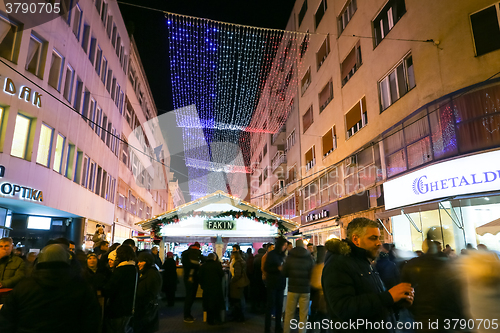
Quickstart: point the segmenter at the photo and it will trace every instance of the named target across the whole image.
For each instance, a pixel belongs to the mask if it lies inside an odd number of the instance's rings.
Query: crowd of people
[[[199,286],[203,291],[203,307],[208,325],[219,325],[226,321],[244,322],[247,311],[264,316],[264,333],[301,332],[490,332],[499,330],[498,307],[500,303],[500,261],[498,255],[481,244],[476,250],[470,245],[457,256],[449,245],[442,249],[442,232],[437,228],[430,229],[419,253],[412,259],[401,259],[392,244],[381,244],[380,223],[364,218],[356,218],[347,225],[346,239],[332,239],[321,245],[306,244],[301,240],[296,240],[295,245],[281,237],[257,250],[255,254],[250,248],[244,253],[237,244],[232,247],[230,264],[226,268],[215,252],[202,257],[199,243],[192,244],[181,256],[185,292],[184,305],[184,323],[194,323],[192,310]],[[75,249],[67,239],[61,238],[49,241],[38,255],[30,253],[23,260],[13,248],[12,239],[3,237],[0,241],[0,287],[13,289],[0,311],[1,332],[61,332],[65,331],[78,332],[156,332],[159,328],[159,300],[162,295],[167,306],[174,306],[177,284],[177,267],[173,253],[168,252],[163,263],[156,248],[138,253],[133,239],[109,245],[105,239],[96,238],[96,247],[87,254]]]

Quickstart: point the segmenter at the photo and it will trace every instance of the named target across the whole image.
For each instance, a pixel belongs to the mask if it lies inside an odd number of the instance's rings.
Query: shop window
[[[355,45],[348,55],[341,64],[342,86],[344,86],[356,72],[362,64],[362,58],[361,54],[360,41]]]
[[[25,69],[29,72],[35,75],[40,78],[43,78],[43,65],[47,51],[46,46],[47,48],[47,43],[40,38],[32,34],[30,38],[26,63]]]
[[[69,102],[71,99],[73,87],[73,84],[75,73],[74,69],[68,64],[66,68],[65,82],[63,94],[63,97]]]
[[[312,104],[309,109],[307,111],[302,117],[303,123],[303,132],[304,134],[311,125],[312,125],[313,121],[313,109]]]
[[[4,58],[12,62],[17,62],[17,58],[19,47],[20,37],[20,33],[21,27],[17,24],[0,14],[0,57]]]
[[[328,131],[322,138],[323,158],[327,157],[330,154],[337,148],[337,141],[335,129],[335,126],[328,130]]]
[[[311,77],[310,68],[309,68],[306,73],[303,77],[301,81],[301,94],[303,95],[309,86],[311,82]]]
[[[51,62],[49,75],[48,84],[58,91],[62,90],[61,89],[62,74],[64,62],[62,55],[57,51],[54,49],[52,53],[52,57]]]
[[[316,161],[315,158],[315,147],[314,145],[306,152],[305,157],[306,172],[310,170],[313,166],[314,167]]]
[[[341,13],[338,18],[338,29],[340,35],[345,29],[348,23],[349,23],[357,9],[357,0],[351,0],[346,3],[345,7]]]
[[[49,230],[50,230],[51,224],[51,219],[50,217],[32,216],[28,216],[27,225],[27,229]]]
[[[67,155],[66,164],[65,177],[71,180],[73,177],[75,165],[74,166],[75,158],[75,154],[76,146],[73,144],[69,143],[68,146],[68,151]]]
[[[373,22],[374,41],[376,47],[387,35],[406,12],[405,1],[403,0],[390,0],[385,6]]]
[[[308,48],[309,44],[310,35],[309,34],[309,29],[305,34],[301,44],[300,47],[300,57],[302,58],[306,52]]]
[[[315,27],[317,28],[319,25],[327,9],[327,0],[321,0],[320,4],[314,16],[315,18]]]
[[[30,130],[32,126],[32,119],[21,114],[16,115],[16,122],[14,132],[13,140],[11,150],[11,155],[17,157],[24,159],[30,160],[30,155],[28,152],[29,144],[31,140],[30,135]]]
[[[318,71],[319,69],[326,60],[328,55],[329,55],[330,51],[329,39],[329,35],[328,35],[323,42],[320,48],[316,54],[317,68]]]
[[[304,0],[304,2],[298,15],[298,20],[299,28],[304,18],[308,8],[307,4],[307,0]]]
[[[66,138],[62,135],[59,133],[56,140],[56,147],[54,157],[54,161],[53,170],[59,173],[61,173],[62,172],[63,158]]]
[[[347,139],[351,137],[368,124],[367,115],[366,104],[366,100],[364,96],[356,105],[351,108],[345,116],[346,127],[347,129],[346,137]]]
[[[85,23],[84,26],[83,30],[82,43],[82,48],[86,54],[87,53],[88,53],[89,44],[90,34],[90,27],[89,25]]]
[[[381,111],[383,111],[403,96],[410,90],[416,86],[415,81],[413,67],[412,56],[410,55],[402,60],[390,73],[379,82],[379,91],[380,95]]]
[[[318,95],[319,99],[319,106],[320,113],[324,110],[329,103],[333,100],[333,86],[332,81],[329,81]]]
[[[37,155],[36,162],[41,165],[48,167],[50,159],[52,143],[53,137],[54,129],[42,123],[39,142]]]
[[[82,180],[83,170],[84,155],[82,151],[78,150],[77,152],[76,159],[75,167],[74,182],[78,184],[81,184]],[[70,176],[69,172],[66,176]]]
[[[75,7],[74,6],[74,10],[73,27],[73,32],[77,39],[78,41],[80,38],[81,23],[82,17],[82,10],[81,10],[79,5],[77,3]]]
[[[500,35],[499,18],[500,14],[499,3],[492,5],[492,6],[470,15],[474,44],[477,57],[478,56],[500,49]]]

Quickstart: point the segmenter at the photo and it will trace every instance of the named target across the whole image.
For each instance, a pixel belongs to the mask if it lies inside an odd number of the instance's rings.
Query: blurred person
[[[196,292],[197,294],[199,280],[198,273],[200,266],[201,256],[200,245],[197,241],[194,244],[190,245],[188,249],[182,252],[181,257],[184,273],[184,282],[186,293],[184,304],[184,322],[189,323],[194,323],[194,318],[191,313],[192,306],[196,297]]]
[[[249,247],[246,252],[246,272],[247,276],[249,279],[250,283],[244,290],[245,300],[249,300],[251,299],[251,295],[252,289],[254,286],[253,280],[254,260],[254,256],[252,250],[253,249]]]
[[[106,273],[102,271],[102,269],[98,266],[98,262],[97,255],[91,252],[86,256],[86,268],[83,275],[86,280],[96,293],[97,295],[101,290],[105,283],[106,279]]]
[[[325,246],[319,245],[316,248],[317,255],[317,259],[311,273],[311,312],[309,320],[312,323],[321,326],[319,332],[326,333],[327,329],[321,325],[324,319],[328,318],[327,308],[321,283],[322,272],[324,267],[324,263],[326,252]],[[317,332],[314,328],[311,333]]]
[[[249,285],[250,282],[247,275],[246,270],[246,263],[242,257],[240,251],[235,251],[231,254],[233,265],[233,274],[231,278],[229,289],[230,298],[230,302],[232,306],[232,310],[231,314],[234,321],[240,322],[244,322],[244,296],[243,291],[245,287]]]
[[[116,258],[113,262],[113,272],[110,278],[103,287],[102,293],[107,299],[104,311],[104,321],[103,325],[105,333],[123,333],[130,329],[130,321],[133,315],[135,306],[134,301],[138,279],[138,273],[136,267],[136,257],[133,249],[129,246],[120,246],[115,250]],[[110,258],[114,257],[113,252],[109,256]]]
[[[159,300],[162,283],[162,277],[155,264],[155,259],[153,255],[147,251],[143,251],[138,256],[137,261],[138,261],[137,265],[139,269],[139,278],[137,288],[135,313],[133,319],[134,333],[151,333],[159,330]]]
[[[414,286],[415,290],[415,300],[409,309],[415,321],[419,322],[438,321],[440,325],[438,329],[442,332],[446,332],[445,326],[445,320],[460,320],[465,319],[463,300],[459,280],[454,271],[453,266],[450,261],[441,251],[441,246],[442,234],[439,226],[429,230],[423,244],[424,252],[422,256],[410,260],[403,268],[401,275],[401,280]],[[425,324],[421,332],[435,332]]]
[[[212,325],[218,325],[222,323],[220,314],[225,307],[225,302],[223,294],[222,283],[224,274],[222,266],[215,253],[209,253],[206,261],[201,266],[199,270],[199,279],[200,285],[203,290],[203,307],[207,314],[207,324]]]
[[[94,243],[94,248],[98,246],[99,243],[106,240],[106,235],[104,231],[104,227],[100,225],[97,225],[97,228],[92,238],[92,240]]]
[[[418,250],[414,252],[418,255],[416,256],[419,257],[423,255],[424,254],[423,251],[419,250]]]
[[[22,248],[15,248],[14,251],[14,255],[18,256],[19,257],[24,260],[25,258],[25,257],[23,253]]]
[[[36,257],[37,259],[37,253],[35,252],[29,252],[26,257],[25,262],[25,276],[30,276],[32,273],[34,269],[35,263]]]
[[[12,238],[8,237],[0,238],[0,288],[13,288],[24,278],[25,274],[25,264],[24,260],[17,256],[13,253],[13,242]]]
[[[105,240],[100,242],[97,245],[93,250],[93,251],[96,255],[98,259],[100,259],[102,255],[108,251],[109,247],[109,242]]]
[[[262,280],[265,281],[266,279],[265,263],[267,258],[268,253],[275,249],[275,245],[271,243],[268,243],[266,247],[266,252],[263,256],[261,260],[261,266],[262,276]]]
[[[137,249],[135,241],[132,239],[127,239],[121,243],[123,244],[121,245],[125,245],[130,247],[135,251],[133,252],[137,252]]]
[[[388,290],[384,287],[383,283],[371,264],[378,256],[381,248],[379,223],[365,218],[355,218],[347,226],[347,240],[330,239],[325,245],[328,250],[322,276],[322,284],[329,315],[333,325],[344,325],[350,321],[364,320],[372,323],[384,321],[386,323],[390,322],[394,329],[396,326],[394,313],[397,308],[396,302],[407,301],[410,305],[413,300],[413,289],[409,283],[401,283]],[[379,330],[374,330],[367,327],[357,327],[359,330],[343,330],[347,332],[353,331],[360,332],[395,332],[386,326]]]
[[[288,278],[288,288],[284,324],[284,333],[290,333],[290,321],[295,318],[295,310],[299,304],[299,316],[301,325],[304,325],[297,331],[300,333],[304,333],[309,310],[311,274],[312,273],[313,263],[310,253],[304,246],[303,240],[300,239],[296,241],[296,247],[291,250],[288,254],[287,260],[285,261],[282,272],[284,276]]]
[[[498,257],[494,252],[480,251],[474,251],[465,256],[461,256],[457,261],[457,272],[460,277],[465,287],[463,290],[463,295],[469,307],[468,309],[471,317],[476,323],[481,321],[483,325],[477,325],[476,333],[488,333],[493,331],[492,324],[498,321],[499,317],[498,309],[500,308],[500,261]]]
[[[177,269],[176,261],[174,259],[174,255],[172,252],[168,252],[165,261],[163,265],[163,291],[165,294],[165,298],[167,302],[167,306],[172,307],[175,303],[175,295],[177,287],[178,282]]]
[[[389,256],[390,248],[390,244],[384,243],[381,248],[378,258],[376,260],[376,264],[375,266],[379,274],[380,278],[383,282],[386,288],[389,289],[397,285],[400,281],[400,274],[398,268],[394,262],[390,260],[390,254]]]
[[[293,248],[293,246],[292,242],[288,241],[287,243],[287,247],[286,251],[287,257],[288,255]]]
[[[252,297],[252,304],[251,308],[253,313],[262,312],[265,310],[266,298],[266,288],[262,278],[263,274],[262,273],[261,264],[262,258],[266,252],[265,248],[260,248],[254,258],[253,271],[253,277],[251,280],[251,284],[253,280]]]
[[[74,241],[70,240],[69,241],[69,245],[68,249],[70,252],[75,253],[75,251],[76,245]]]
[[[267,290],[267,302],[265,316],[265,333],[270,333],[271,325],[271,317],[274,310],[275,317],[275,333],[279,333],[283,331],[282,326],[282,319],[283,305],[284,291],[286,284],[286,280],[282,273],[284,258],[285,257],[284,252],[287,246],[286,238],[278,237],[274,249],[267,253],[267,257],[264,263],[264,259],[263,257],[265,277],[266,276],[265,282]],[[268,249],[274,247],[268,246]]]
[[[307,249],[310,253],[313,260],[314,262],[316,259],[315,247],[313,243],[312,242],[307,244]]]
[[[38,261],[31,277],[22,280],[14,289],[9,296],[7,301],[0,311],[0,327],[2,333],[29,332],[36,332],[65,333],[70,332],[80,333],[97,332],[101,316],[100,309],[96,296],[85,281],[71,269],[69,252],[60,244],[52,244],[43,248],[38,257]]]
[[[486,245],[484,244],[478,244],[477,246],[477,250],[484,251],[488,251],[488,249]]]
[[[158,246],[153,246],[151,250],[151,253],[154,259],[154,263],[157,267],[157,269],[161,269],[163,265],[162,261],[159,255],[159,250]]]
[[[113,243],[108,249],[108,250],[99,257],[99,266],[104,269],[110,269],[109,262],[108,258],[109,254],[115,250],[120,246],[121,246],[120,243]]]

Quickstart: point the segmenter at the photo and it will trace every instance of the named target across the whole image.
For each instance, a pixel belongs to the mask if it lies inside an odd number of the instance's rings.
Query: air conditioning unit
[[[356,160],[356,155],[353,155],[346,158],[345,163],[347,167],[356,165],[357,161]]]

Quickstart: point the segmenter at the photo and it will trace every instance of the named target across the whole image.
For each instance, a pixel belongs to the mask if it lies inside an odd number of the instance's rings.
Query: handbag
[[[149,301],[144,310],[143,320],[146,322],[150,322],[154,320],[158,312],[159,304],[158,300],[156,299]]]

